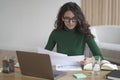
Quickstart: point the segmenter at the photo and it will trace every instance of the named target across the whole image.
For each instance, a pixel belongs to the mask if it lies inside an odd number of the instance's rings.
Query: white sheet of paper
[[[80,65],[56,65],[56,70],[61,71],[81,71],[82,69]]]
[[[45,50],[47,49],[38,48],[38,53],[49,54],[51,56],[68,56],[66,54],[58,53],[53,51]]]
[[[49,54],[50,56],[52,65],[73,65],[80,64],[78,63],[84,59],[84,55],[76,56],[68,56],[64,54],[51,51],[44,49],[38,48],[38,53]]]

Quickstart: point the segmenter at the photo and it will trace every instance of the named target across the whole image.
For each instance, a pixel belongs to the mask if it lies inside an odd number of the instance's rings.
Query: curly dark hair
[[[77,22],[76,29],[78,30],[82,33],[87,35],[93,38],[94,38],[94,37],[90,31],[89,27],[91,26],[87,23],[87,22],[83,13],[81,9],[76,3],[72,2],[68,2],[64,4],[60,9],[57,16],[57,20],[56,20],[54,25],[55,27],[55,29],[64,29],[64,25],[65,27],[63,20],[62,22],[62,17],[63,17],[66,11],[72,11],[72,12],[75,16],[76,20],[77,18]]]

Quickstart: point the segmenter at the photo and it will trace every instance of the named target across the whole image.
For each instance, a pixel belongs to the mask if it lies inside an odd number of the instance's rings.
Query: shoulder
[[[94,38],[88,35],[85,35],[85,39],[87,42],[92,41],[94,41]]]
[[[57,33],[58,32],[55,28],[54,30],[52,30],[51,34],[53,35]]]
[[[52,36],[54,36],[62,33],[62,30],[53,29],[51,33]]]
[[[63,32],[63,30],[54,29],[52,32],[52,34],[57,34]]]

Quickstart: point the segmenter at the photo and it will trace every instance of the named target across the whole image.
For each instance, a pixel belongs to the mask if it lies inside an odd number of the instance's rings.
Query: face
[[[76,28],[75,27],[77,24],[77,18],[76,20],[74,13],[73,15],[72,11],[66,11],[63,18],[62,19],[62,20],[67,28],[70,29]]]

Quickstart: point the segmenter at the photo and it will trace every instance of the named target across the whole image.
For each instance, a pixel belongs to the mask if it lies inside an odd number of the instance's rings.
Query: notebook
[[[105,75],[107,76],[104,76],[108,79],[113,80],[120,80],[120,70],[114,70],[112,71]]]
[[[53,70],[52,67],[50,57],[48,54],[39,54],[35,52],[30,52],[20,51],[16,51],[17,56],[18,60],[20,66],[21,74],[28,76],[36,77],[45,78],[51,80],[53,80],[61,76],[65,75],[66,72]]]

